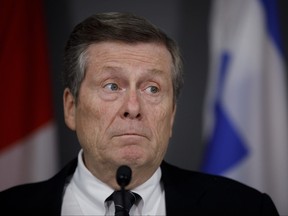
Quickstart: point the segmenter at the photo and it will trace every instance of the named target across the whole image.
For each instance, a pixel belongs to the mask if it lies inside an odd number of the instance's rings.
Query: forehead
[[[164,45],[157,43],[135,43],[131,44],[120,42],[102,42],[98,43],[89,45],[87,52],[88,56],[88,66],[98,64],[96,65],[109,64],[115,64],[128,63],[132,65],[134,64],[153,67],[164,70],[171,70],[172,64],[172,58],[170,53]],[[161,68],[157,68],[158,67],[163,67]]]

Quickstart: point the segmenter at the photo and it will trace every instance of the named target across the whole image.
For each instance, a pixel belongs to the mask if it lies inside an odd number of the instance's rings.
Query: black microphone
[[[125,189],[125,187],[129,184],[131,180],[132,172],[131,168],[125,165],[120,166],[117,170],[116,177],[116,178],[118,185],[122,188],[120,189]]]
[[[117,170],[116,174],[116,178],[117,182],[121,189],[122,198],[122,202],[124,209],[128,209],[126,207],[126,198],[125,187],[129,184],[131,180],[132,172],[131,168],[125,165],[121,165]]]

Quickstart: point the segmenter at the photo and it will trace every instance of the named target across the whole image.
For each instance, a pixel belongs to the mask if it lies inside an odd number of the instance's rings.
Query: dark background
[[[61,81],[61,76],[63,52],[65,44],[74,25],[93,13],[113,11],[133,12],[138,15],[143,16],[162,29],[169,35],[178,42],[183,56],[184,62],[185,82],[183,90],[179,99],[173,136],[170,142],[167,154],[165,159],[169,162],[180,167],[184,168],[197,170],[201,162],[202,155],[204,144],[202,137],[203,121],[203,107],[205,98],[209,63],[209,44],[208,39],[211,3],[212,0],[136,0],[65,0],[57,1],[45,0],[46,19],[48,26],[48,37],[53,85],[54,107],[57,126],[58,126],[60,163],[61,167],[77,155],[80,148],[74,133],[67,128],[64,122],[62,103],[62,95],[63,89]],[[287,61],[287,40],[288,36],[287,27],[287,17],[288,1],[280,0],[279,3],[282,35],[284,46],[285,57]]]

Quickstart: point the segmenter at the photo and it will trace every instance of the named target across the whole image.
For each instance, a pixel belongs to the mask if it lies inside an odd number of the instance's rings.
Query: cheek
[[[161,144],[162,146],[167,144],[171,134],[171,129],[172,125],[171,124],[172,112],[171,110],[163,109],[159,109],[159,111],[158,112],[154,112],[153,119],[152,117],[150,125],[153,129],[155,138],[157,139],[156,142]]]
[[[97,106],[95,106],[95,102],[94,104],[92,100],[88,103],[79,103],[77,108],[76,115],[76,132],[79,139],[79,141],[82,146],[93,145],[97,136],[101,130],[101,115],[102,111],[101,107]]]
[[[78,104],[76,115],[76,127],[85,127],[86,124],[87,126],[92,123],[96,121],[95,120],[99,118],[100,111],[98,106],[94,106],[94,104],[91,100],[90,102],[86,100],[87,102],[84,103],[82,102]]]
[[[113,121],[116,115],[115,110],[116,110],[116,106],[109,103],[105,103],[97,98],[87,98],[78,104],[76,115],[76,130],[79,141],[82,147],[89,148],[93,147],[93,149],[103,149],[108,141],[108,138],[106,132],[109,127]]]
[[[154,112],[153,118],[151,118],[150,127],[152,130],[153,134],[152,149],[151,147],[153,157],[153,161],[158,161],[155,163],[160,163],[164,157],[168,146],[168,144],[170,137],[170,118],[167,117],[171,115],[170,114],[167,110],[159,110],[158,112]]]

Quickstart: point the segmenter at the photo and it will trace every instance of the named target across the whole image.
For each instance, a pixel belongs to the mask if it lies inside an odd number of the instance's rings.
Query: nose
[[[122,116],[123,118],[134,119],[140,119],[142,118],[141,109],[140,100],[139,96],[135,90],[131,91],[133,90],[129,91],[125,98],[124,105],[123,103]]]

